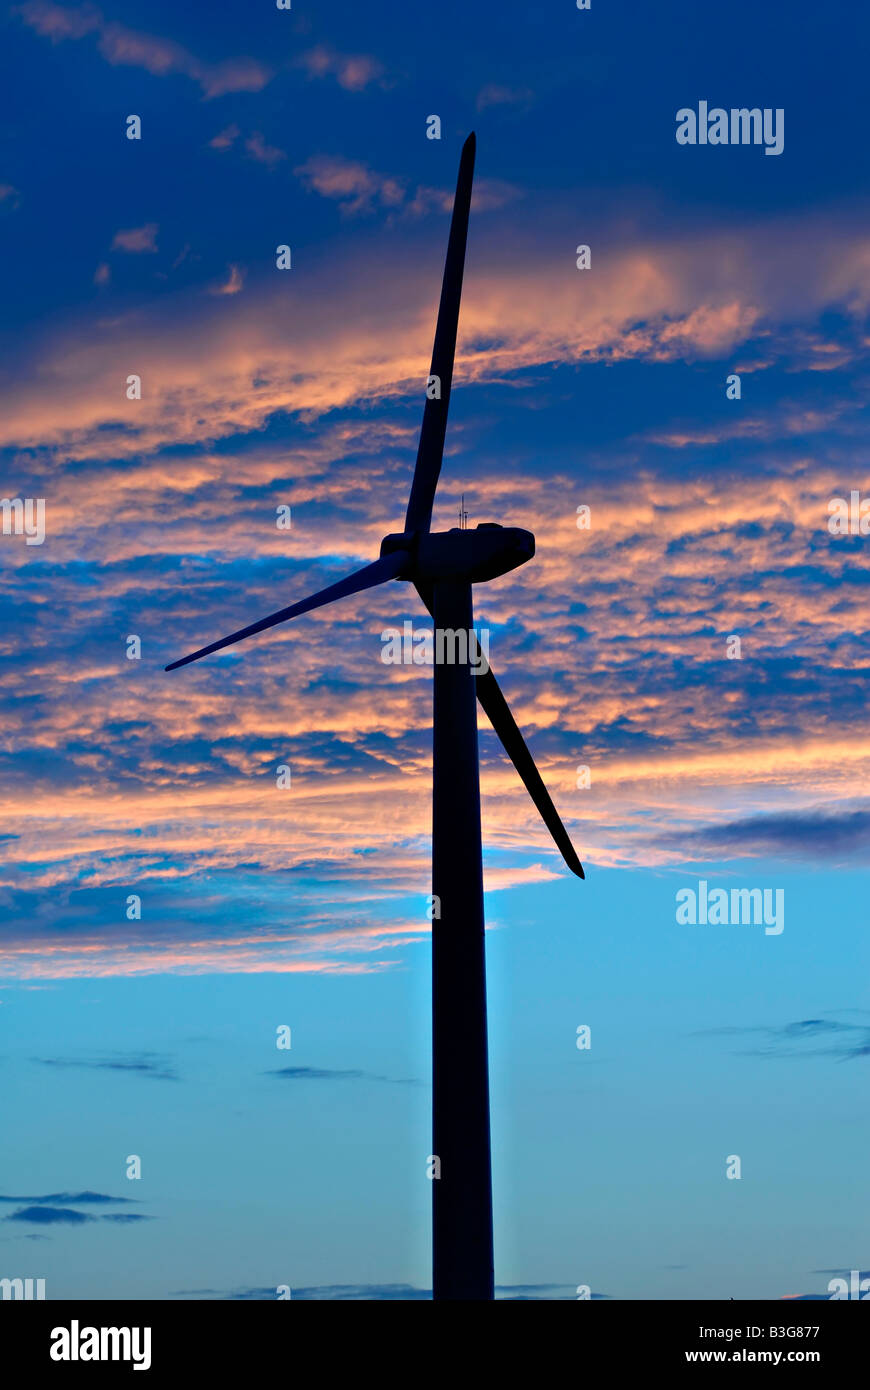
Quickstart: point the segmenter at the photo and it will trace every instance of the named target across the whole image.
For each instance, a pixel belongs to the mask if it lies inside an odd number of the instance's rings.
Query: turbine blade
[[[475,677],[475,681],[478,699],[560,851],[567,866],[581,879],[585,878],[583,867],[500,688],[491,670]]]
[[[429,531],[434,497],[441,468],[454,362],[467,236],[476,142],[475,135],[471,133],[464,144],[460,162],[429,376],[437,376],[440,383],[440,399],[431,399],[427,396],[404,529],[406,533]]]
[[[309,597],[278,611],[168,665],[164,670],[171,671],[283,622],[399,576],[410,556],[407,551],[398,550],[387,554],[368,566]]]
[[[568,868],[580,878],[585,879],[583,867],[494,675],[491,670],[475,677],[477,698],[552,836]],[[416,583],[415,588],[428,611],[434,619],[432,585]]]

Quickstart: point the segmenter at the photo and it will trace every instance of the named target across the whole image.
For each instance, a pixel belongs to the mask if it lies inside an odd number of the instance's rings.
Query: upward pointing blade
[[[429,377],[438,377],[440,385],[440,399],[426,399],[415,469],[404,527],[405,533],[429,531],[435,492],[441,468],[454,362],[467,235],[476,144],[475,135],[471,133],[464,144],[461,156]]]
[[[340,598],[368,589],[388,580],[396,578],[410,557],[407,551],[398,550],[388,554],[357,572],[311,596],[272,614],[168,665],[164,670],[171,671],[285,621],[333,602]]]
[[[581,863],[495,677],[490,669],[484,674],[474,675],[477,698],[549,830],[569,869],[579,877],[585,880],[585,874]],[[423,603],[434,618],[432,587],[418,582],[415,586]]]

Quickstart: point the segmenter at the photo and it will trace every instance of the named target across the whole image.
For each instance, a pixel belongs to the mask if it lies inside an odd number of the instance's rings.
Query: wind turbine
[[[472,586],[507,573],[534,557],[535,543],[531,532],[490,523],[433,534],[430,529],[433,502],[442,462],[456,342],[475,154],[475,134],[470,134],[462,149],[430,371],[440,382],[440,397],[427,396],[404,530],[383,539],[378,560],[312,596],[288,606],[166,666],[171,671],[305,613],[393,579],[412,583],[434,620],[436,632],[466,633],[467,661],[434,660],[432,894],[441,911],[432,923],[433,1054],[433,1154],[440,1162],[440,1175],[433,1180],[433,1295],[436,1300],[491,1300],[494,1296],[483,888],[476,697],[573,873],[583,879],[584,870],[487,661],[481,663],[473,637]]]

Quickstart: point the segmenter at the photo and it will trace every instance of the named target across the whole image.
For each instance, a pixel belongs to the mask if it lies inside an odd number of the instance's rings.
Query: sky
[[[870,799],[868,537],[831,532],[831,499],[866,496],[870,271],[865,106],[867,19],[852,3],[618,7],[614,4],[349,5],[65,4],[28,0],[3,10],[0,73],[8,99],[0,136],[0,495],[44,500],[45,536],[0,535],[0,1085],[0,1277],[45,1277],[47,1298],[185,1298],[430,1298],[429,876],[432,668],[384,664],[382,632],[430,621],[408,585],[387,584],[171,674],[165,664],[374,560],[383,535],[401,530],[419,431],[459,150],[474,129],[478,155],[450,421],[432,529],[491,520],[535,532],[535,560],[475,592],[475,620],[490,632],[490,661],[587,870],[585,883],[569,874],[481,714],[497,1289],[500,1298],[765,1299],[826,1296],[831,1277],[870,1265],[866,1202]],[[700,104],[782,110],[783,147],[677,143],[677,112]],[[783,908],[771,922],[680,921],[677,895],[754,888]]]

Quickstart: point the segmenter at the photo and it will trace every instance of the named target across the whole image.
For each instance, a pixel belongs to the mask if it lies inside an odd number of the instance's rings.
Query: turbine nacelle
[[[411,560],[398,577],[426,584],[452,579],[474,583],[486,582],[511,571],[531,559],[535,553],[535,540],[532,533],[520,528],[504,527],[496,523],[483,523],[472,529],[453,528],[446,532],[417,535],[406,533],[390,534],[382,540],[380,552],[381,558],[396,552],[409,552]]]

